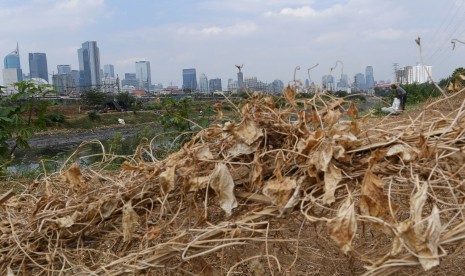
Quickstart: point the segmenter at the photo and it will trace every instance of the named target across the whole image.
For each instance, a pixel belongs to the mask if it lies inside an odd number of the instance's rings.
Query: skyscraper
[[[56,74],[71,74],[71,66],[69,65],[57,65],[57,69],[58,73]]]
[[[17,46],[15,50],[9,54],[4,58],[3,80],[5,86],[11,85],[16,82],[21,81],[23,80],[22,76],[22,72],[20,64],[19,47],[18,43]]]
[[[183,90],[188,90],[192,92],[196,90],[198,88],[197,87],[196,69],[192,68],[190,69],[183,69],[183,87],[182,85]]]
[[[222,85],[221,80],[220,78],[216,78],[214,79],[210,79],[209,82],[209,88],[211,93],[215,92],[216,91],[222,91]]]
[[[209,86],[208,79],[206,75],[202,73],[200,76],[199,81],[199,89],[201,93],[208,93],[209,91]]]
[[[89,41],[82,43],[82,47],[78,51],[79,63],[80,77],[80,81],[79,83],[82,89],[86,90],[87,89],[97,88],[100,84],[101,80],[100,71],[100,60],[99,49],[96,41]]]
[[[104,65],[103,71],[104,73],[104,77],[115,78],[114,67],[112,64],[108,64]]]
[[[45,80],[49,83],[48,75],[48,71],[46,54],[44,53],[29,53],[29,60],[30,78],[40,78]]]
[[[373,71],[373,67],[371,66],[367,66],[365,70],[366,84],[366,88],[368,89],[373,88],[375,84]]]
[[[136,77],[139,81],[139,89],[143,89],[150,90],[151,84],[151,73],[150,62],[148,61],[139,61],[135,63],[136,69]]]
[[[361,73],[357,73],[354,78],[355,88],[356,91],[365,91],[366,89],[366,80],[364,74]]]

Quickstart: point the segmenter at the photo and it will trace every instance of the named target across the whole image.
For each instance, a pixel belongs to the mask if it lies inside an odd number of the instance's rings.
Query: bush
[[[65,119],[65,116],[61,113],[57,111],[54,111],[50,113],[46,115],[45,114],[45,118],[48,124],[53,123],[64,123]]]
[[[96,110],[92,110],[87,113],[88,117],[91,121],[96,121],[101,119],[101,118],[97,111]]]

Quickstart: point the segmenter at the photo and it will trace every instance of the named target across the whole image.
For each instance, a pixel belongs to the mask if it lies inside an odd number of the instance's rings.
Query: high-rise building
[[[122,81],[122,86],[134,86],[132,87],[137,88],[139,84],[139,81],[136,76],[136,73],[125,73],[125,77]]]
[[[355,90],[358,91],[366,91],[366,80],[364,74],[360,73],[357,73],[354,78]]]
[[[99,49],[96,41],[88,41],[83,43],[82,42],[82,47],[78,51],[79,62],[80,80],[79,84],[83,90],[98,88],[100,84],[101,80],[100,71],[100,60]]]
[[[209,87],[210,93],[212,93],[216,91],[222,91],[222,85],[221,80],[220,78],[216,78],[214,79],[210,79],[209,82]]]
[[[57,71],[59,75],[62,74],[71,74],[71,65],[57,65]]]
[[[197,90],[197,86],[196,69],[194,68],[190,68],[192,69],[183,69],[183,84],[182,89],[184,90],[188,90],[192,92],[196,90]]]
[[[146,61],[139,61],[135,63],[136,69],[136,77],[139,81],[139,89],[143,89],[150,90],[151,84],[151,73],[150,62]]]
[[[365,70],[366,86],[367,89],[373,88],[375,84],[374,78],[373,67],[371,66],[367,66]]]
[[[4,58],[3,80],[5,86],[9,86],[16,82],[21,81],[23,80],[23,76],[20,63],[19,48],[19,44],[17,44],[17,46],[15,50],[9,54]]]
[[[114,67],[112,64],[106,64],[103,69],[104,77],[109,78],[107,77],[111,78],[115,78]]]
[[[333,91],[335,89],[334,78],[332,75],[324,75],[322,78],[322,83],[323,89],[329,91]]]
[[[238,79],[237,81],[239,90],[243,89],[245,88],[244,83],[244,81],[243,72],[239,71],[237,74],[237,79]]]
[[[206,75],[202,73],[199,78],[199,89],[200,93],[208,93],[209,91],[209,84],[208,79]]]
[[[406,66],[403,68],[398,69],[396,72],[396,81],[404,84],[423,83],[429,82],[429,79],[428,74],[432,76],[432,66],[426,66],[416,64],[418,65],[414,66]]]
[[[67,74],[57,74],[52,76],[53,86],[55,91],[56,91],[61,95],[69,95],[75,88],[75,83],[73,78],[71,74],[69,73]]]
[[[45,80],[49,83],[48,72],[47,61],[46,54],[44,53],[29,53],[29,60],[30,78],[40,78]]]

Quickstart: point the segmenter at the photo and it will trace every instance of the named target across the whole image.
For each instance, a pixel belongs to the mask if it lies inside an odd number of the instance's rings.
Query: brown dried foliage
[[[43,179],[40,185],[31,185],[27,190],[3,203],[0,215],[0,272],[14,274],[82,275],[175,274],[220,275],[238,273],[261,275],[287,271],[307,263],[298,244],[305,241],[305,246],[325,242],[325,247],[337,246],[352,259],[363,264],[369,274],[383,275],[402,267],[413,266],[432,271],[451,255],[465,238],[464,206],[465,200],[465,103],[455,110],[444,113],[426,111],[405,121],[367,127],[363,118],[359,120],[355,106],[336,98],[324,100],[320,94],[309,100],[296,100],[294,88],[288,87],[284,93],[289,105],[278,109],[270,97],[254,94],[241,109],[241,121],[216,124],[201,131],[179,151],[162,161],[144,162],[136,155],[117,172],[98,171],[92,168],[80,168],[76,165]],[[316,229],[327,228],[326,233],[319,231],[310,240],[312,228],[302,226],[311,222]],[[291,261],[276,248],[282,243],[293,256]],[[296,219],[303,220],[301,229],[291,229]],[[341,120],[343,114],[350,116],[352,120]]]

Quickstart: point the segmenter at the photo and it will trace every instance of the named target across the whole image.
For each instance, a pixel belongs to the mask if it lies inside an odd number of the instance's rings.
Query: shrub
[[[101,118],[97,111],[96,110],[92,110],[87,113],[88,117],[91,121],[96,121],[101,119]]]

